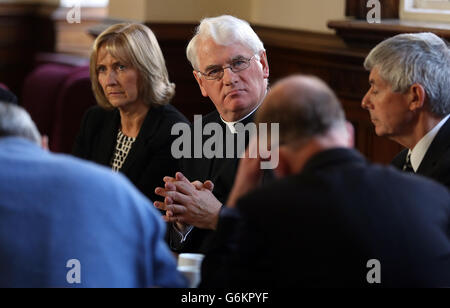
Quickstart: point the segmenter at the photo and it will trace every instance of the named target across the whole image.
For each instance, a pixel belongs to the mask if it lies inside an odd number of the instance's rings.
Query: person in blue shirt
[[[158,212],[146,198],[122,175],[114,174],[106,168],[70,156],[53,154],[40,147],[41,138],[34,124],[26,111],[16,105],[0,103],[0,203],[0,287],[186,287],[186,280],[176,269],[176,261],[164,240],[165,225]]]

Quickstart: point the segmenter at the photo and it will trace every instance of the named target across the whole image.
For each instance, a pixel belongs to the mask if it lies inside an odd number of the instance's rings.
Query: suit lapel
[[[94,160],[106,166],[110,166],[111,159],[115,148],[120,121],[120,115],[118,110],[114,110],[106,117],[104,127],[100,135],[99,144],[96,148],[97,150],[95,154]]]
[[[203,173],[204,174],[206,179],[209,179],[213,181],[217,181],[217,176],[223,164],[223,159],[219,158],[217,158],[214,154],[213,158],[209,159],[204,157],[202,158],[205,169]],[[216,123],[220,125],[224,131],[225,127],[224,123],[221,121],[219,113],[215,111],[213,116],[203,123],[203,127],[210,123]],[[206,137],[202,135],[202,142],[203,146],[204,144],[209,137],[210,136]],[[224,146],[224,156],[226,150]]]
[[[418,174],[429,175],[432,171],[437,162],[442,158],[442,156],[450,146],[450,119],[448,119],[441,128],[428,149],[417,171]]]
[[[228,127],[224,123],[218,116],[217,121],[219,122],[226,134],[231,134],[233,138],[234,155],[233,158],[215,158],[213,162],[212,172],[215,176],[216,186],[221,188],[221,191],[216,191],[219,196],[226,199],[234,183],[235,178],[239,164],[240,159],[239,159],[237,151],[237,141],[238,139],[236,134],[232,134]],[[244,126],[253,121],[253,115],[252,115],[245,119],[241,122]],[[223,140],[224,144],[224,157],[226,157],[227,148],[226,135],[225,135]],[[248,145],[249,141],[249,137],[246,133],[245,142],[245,149]]]
[[[408,151],[408,149],[404,149],[395,157],[391,163],[391,165],[392,165],[398,169],[401,170],[403,169],[403,166],[405,163]]]
[[[149,148],[148,147],[154,135],[158,128],[161,118],[160,114],[162,113],[161,107],[152,107],[148,112],[145,118],[141,128],[133,146],[132,146],[124,163],[121,169],[121,172],[128,175],[133,166],[136,161],[143,161],[146,155],[148,155]]]

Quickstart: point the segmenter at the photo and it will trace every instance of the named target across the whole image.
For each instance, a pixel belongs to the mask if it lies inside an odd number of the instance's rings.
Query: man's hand
[[[166,198],[164,203],[155,201],[155,206],[159,209],[167,211],[164,219],[169,222],[176,222],[178,227],[180,223],[192,225],[199,228],[208,229],[216,229],[219,214],[222,204],[218,201],[212,193],[213,184],[210,180],[203,183],[196,181],[191,183],[182,173],[178,172],[175,178],[167,177],[164,178],[165,184],[165,188],[159,187],[155,189],[155,193]]]

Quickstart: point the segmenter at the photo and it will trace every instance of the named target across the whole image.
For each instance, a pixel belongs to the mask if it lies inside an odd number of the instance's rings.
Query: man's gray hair
[[[40,145],[41,141],[41,137],[37,128],[35,124],[32,120],[28,113],[22,107],[9,103],[5,103],[0,101],[0,137],[20,137],[25,138],[36,143]]]
[[[376,67],[379,71],[380,76],[390,84],[394,92],[399,92],[404,93],[415,83],[422,85],[426,92],[429,110],[436,115],[442,117],[450,113],[450,53],[448,44],[443,40],[434,34],[430,33],[417,33],[413,34],[403,34],[397,35],[382,42],[373,48],[365,60],[364,66],[367,70],[371,70]]]
[[[259,55],[260,52],[265,51],[263,43],[251,27],[248,22],[229,15],[223,15],[216,17],[202,19],[196,30],[194,37],[192,38],[187,47],[186,53],[188,59],[195,70],[199,70],[197,55],[198,54],[197,47],[199,40],[203,40],[211,37],[217,44],[225,46],[236,43],[239,43],[249,48],[255,54]]]

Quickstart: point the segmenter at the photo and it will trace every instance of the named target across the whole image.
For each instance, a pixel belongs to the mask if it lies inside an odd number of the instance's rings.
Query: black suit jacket
[[[218,200],[225,203],[232,188],[239,163],[237,148],[237,135],[232,134],[229,129],[221,119],[220,115],[216,110],[201,118],[202,120],[201,125],[202,129],[207,125],[211,123],[219,124],[223,132],[227,132],[222,136],[223,152],[224,158],[212,157],[214,158],[206,158],[203,154],[203,158],[194,158],[193,153],[195,123],[191,125],[192,143],[192,153],[191,158],[184,158],[181,163],[182,171],[187,178],[191,181],[199,180],[203,182],[210,179],[214,184],[214,189],[213,193]],[[209,243],[210,238],[214,231],[198,228],[194,228],[188,236],[185,242],[180,243],[178,238],[172,229],[170,240],[170,245],[172,249],[178,252],[204,252]],[[233,158],[226,158],[227,145],[226,138],[226,134],[232,135],[234,145]],[[272,172],[264,172],[263,182],[269,182],[273,177]],[[244,126],[253,121],[253,114],[241,122]],[[202,136],[202,146],[212,135]],[[249,141],[249,135],[246,133],[245,142],[246,147]]]
[[[225,202],[233,185],[239,162],[236,151],[233,152],[233,158],[226,158],[225,156],[227,148],[226,141],[226,136],[224,133],[222,140],[224,145],[223,149],[224,158],[212,157],[214,158],[206,158],[204,154],[202,158],[194,158],[193,152],[190,158],[184,158],[181,163],[182,169],[184,173],[191,181],[198,180],[203,182],[210,179],[215,185],[214,190],[214,194],[221,202]],[[215,111],[203,117],[202,118],[201,126],[202,128],[211,123],[219,124],[223,132],[227,134],[231,134],[230,130],[220,118],[219,112]],[[202,146],[211,136],[209,135],[202,136]],[[245,125],[253,120],[252,115],[242,122]],[[195,122],[191,127],[193,139],[195,137],[193,132],[195,128]],[[236,138],[234,138],[233,143],[236,150]],[[248,143],[248,139],[246,139],[246,146]],[[191,144],[194,145],[194,139]]]
[[[179,160],[174,159],[171,153],[171,145],[176,136],[171,136],[171,129],[174,124],[180,122],[190,123],[176,108],[170,105],[151,107],[143,123],[140,131],[120,171],[128,177],[134,185],[151,200],[162,200],[154,192],[155,187],[164,187],[163,176],[173,176],[179,169]],[[82,121],[80,132],[76,140],[73,153],[76,156],[110,167],[112,157],[116,144],[117,135],[120,124],[120,114],[117,109],[108,111],[94,105],[87,111]]]
[[[202,287],[246,287],[257,288],[310,286],[317,287],[370,286],[366,280],[366,275],[372,268],[367,268],[367,262],[373,258],[381,262],[381,286],[450,286],[450,196],[446,188],[422,177],[400,172],[393,168],[368,164],[362,156],[354,150],[344,149],[333,149],[315,155],[305,166],[301,173],[272,183],[251,193],[238,201],[237,209],[223,209],[215,235],[202,267]]]
[[[416,173],[433,179],[450,188],[450,119],[448,119],[441,128],[435,137],[425,155]],[[395,167],[402,169],[405,162],[408,151],[408,149],[405,149],[396,156],[392,162]]]

